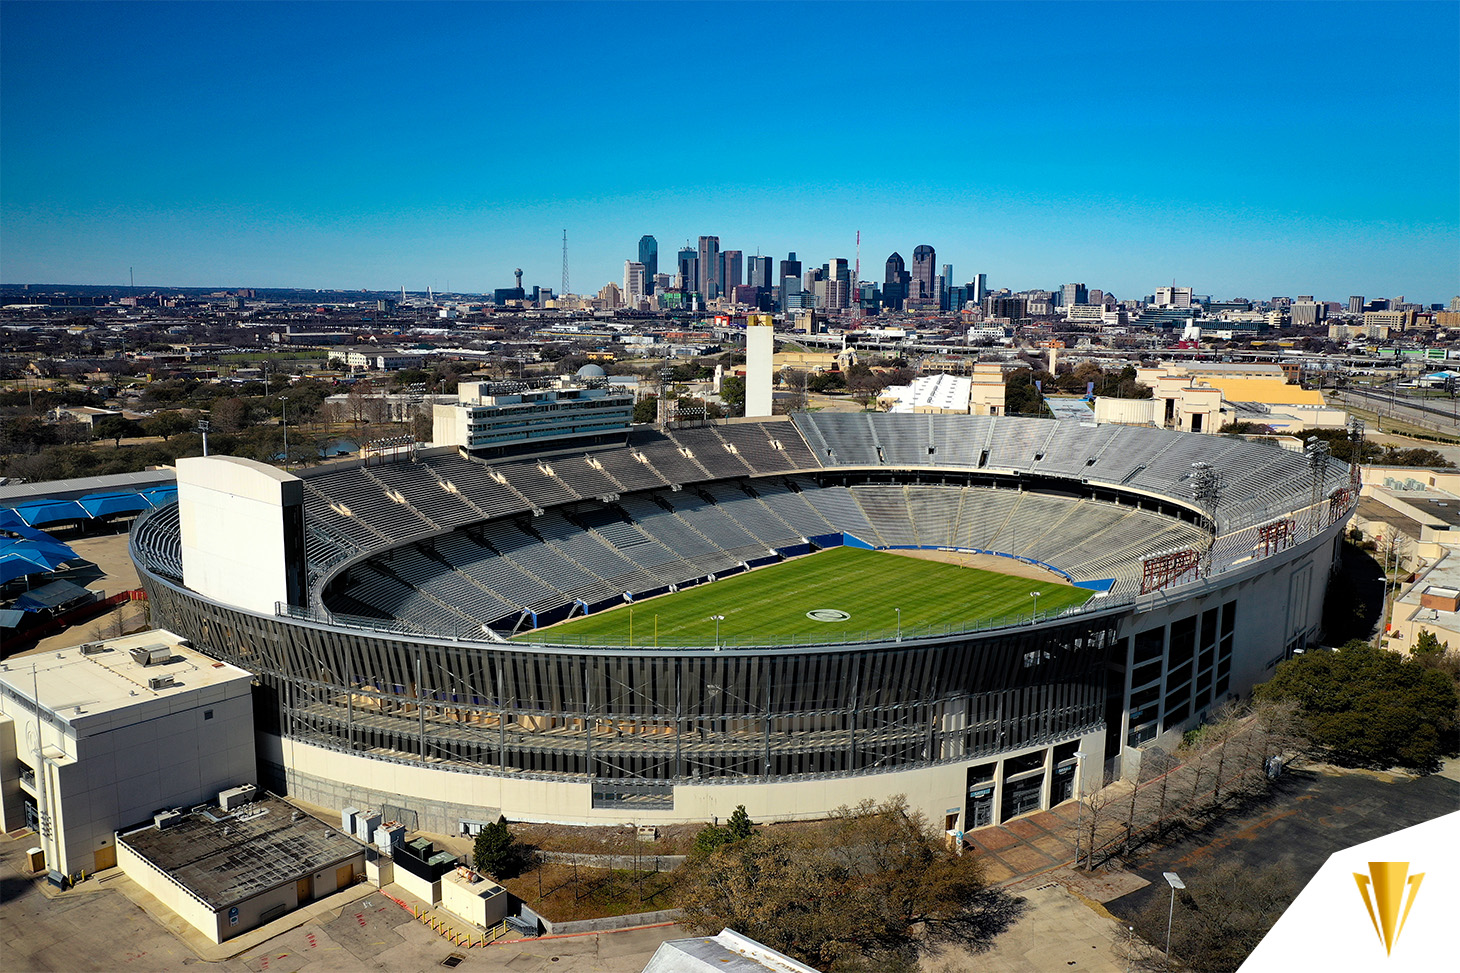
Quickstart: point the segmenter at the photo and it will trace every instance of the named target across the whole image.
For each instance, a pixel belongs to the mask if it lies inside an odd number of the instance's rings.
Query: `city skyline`
[[[589,293],[621,277],[645,234],[668,256],[706,236],[747,258],[797,253],[808,268],[862,254],[862,280],[881,280],[886,257],[927,244],[959,273],[1018,290],[1081,281],[1131,299],[1171,280],[1217,296],[1397,294],[1422,303],[1446,302],[1456,291],[1460,247],[1460,87],[1452,71],[1460,18],[1453,4],[1322,5],[931,4],[921,11],[970,45],[933,48],[885,30],[881,6],[777,5],[775,22],[745,51],[727,41],[757,8],[701,3],[694,18],[672,18],[670,5],[359,5],[349,8],[303,5],[8,4],[0,8],[2,279],[7,283],[125,284],[133,267],[139,286],[261,286],[491,293],[524,267],[526,283],[558,289],[565,227],[574,292]],[[620,53],[647,43],[661,88],[698,70],[795,98],[832,91],[846,125],[812,122],[789,134],[773,110],[709,124],[676,116],[670,96],[651,101],[647,119],[628,115],[618,93],[642,84],[643,64]],[[1047,48],[1038,40],[1055,20],[1080,49]],[[70,69],[55,71],[55,39],[65,38]],[[1403,48],[1405,59],[1371,56]]]

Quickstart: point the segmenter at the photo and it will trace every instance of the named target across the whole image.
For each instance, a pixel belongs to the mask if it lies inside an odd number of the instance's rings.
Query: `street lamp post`
[[[1173,872],[1164,872],[1163,876],[1171,889],[1170,905],[1168,909],[1168,925],[1165,954],[1165,969],[1170,970],[1170,946],[1172,922],[1174,914],[1174,894],[1176,890],[1187,888],[1177,873]]]
[[[720,623],[724,620],[725,616],[717,614],[710,617],[716,622],[715,647],[717,651],[721,648],[720,635]]]
[[[1077,870],[1080,866],[1080,846],[1082,827],[1083,800],[1081,792],[1082,788],[1083,760],[1086,755],[1083,751],[1078,751],[1074,754],[1076,761],[1075,779],[1073,790],[1077,803],[1077,824],[1074,863]]]
[[[204,457],[208,457],[208,441],[207,437],[210,430],[210,421],[205,419],[200,419],[197,424],[197,428],[202,438],[202,448]]]
[[[1128,925],[1127,956],[1127,962],[1126,973],[1131,973],[1133,959],[1132,955],[1133,943],[1133,925]]]
[[[902,638],[901,613],[900,606],[894,609],[897,616],[897,641],[901,642]]]
[[[1030,595],[1033,600],[1033,609],[1031,617],[1031,625],[1035,624],[1037,620],[1037,601],[1043,592],[1035,591],[1030,593]]]
[[[284,468],[287,472],[289,461],[287,427],[287,395],[281,395],[281,417],[283,428]]]

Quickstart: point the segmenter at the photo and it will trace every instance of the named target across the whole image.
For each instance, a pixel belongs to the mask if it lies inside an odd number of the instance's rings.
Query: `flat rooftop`
[[[41,705],[78,731],[98,725],[111,726],[122,711],[207,689],[253,680],[250,673],[230,664],[218,662],[190,648],[180,636],[166,630],[156,629],[90,644],[101,648],[92,654],[83,653],[81,645],[19,657],[0,662],[0,683],[10,695],[31,701],[38,694]],[[167,661],[145,666],[132,658],[132,648],[163,648],[167,653]],[[151,680],[171,676],[172,685],[152,689]]]
[[[1380,500],[1371,496],[1361,496],[1357,508],[1357,515],[1366,521],[1383,523],[1400,531],[1412,538],[1418,539],[1422,526],[1421,522],[1385,504]]]
[[[280,886],[339,865],[363,853],[364,846],[275,796],[265,795],[228,813],[214,807],[192,811],[164,830],[151,826],[118,836],[119,840],[215,910],[223,909]]]
[[[1452,529],[1460,528],[1460,500],[1452,498],[1443,499],[1435,498],[1422,498],[1410,496],[1403,496],[1403,501],[1421,511],[1436,522],[1445,524],[1447,528]]]

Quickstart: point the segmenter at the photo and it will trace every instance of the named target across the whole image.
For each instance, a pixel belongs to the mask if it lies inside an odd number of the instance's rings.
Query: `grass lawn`
[[[857,548],[841,547],[600,613],[520,636],[521,641],[601,642],[616,645],[631,644],[637,646],[714,644],[717,614],[725,616],[719,624],[722,642],[728,645],[795,638],[805,640],[848,640],[896,633],[900,608],[903,634],[970,625],[1006,616],[1029,617],[1035,603],[1030,592],[1039,591],[1038,608],[1042,615],[1085,602],[1093,593],[1081,588]],[[845,620],[819,621],[806,615],[816,609],[847,613]]]

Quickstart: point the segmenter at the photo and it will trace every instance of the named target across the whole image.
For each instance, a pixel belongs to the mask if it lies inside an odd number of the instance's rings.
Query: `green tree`
[[[477,835],[473,847],[472,861],[474,869],[495,878],[506,876],[517,859],[515,846],[516,841],[505,818],[494,823],[486,825]]]
[[[743,415],[745,410],[746,388],[745,379],[739,376],[731,375],[725,375],[721,383],[721,400],[729,410],[731,415]]]
[[[749,816],[744,805],[738,805],[727,821],[726,830],[728,836],[731,841],[738,841],[750,837],[754,832],[754,823]]]
[[[847,383],[845,375],[839,371],[823,371],[812,376],[806,381],[806,386],[809,391],[818,394],[825,394],[831,392],[838,392],[847,389]]]
[[[93,432],[98,438],[107,439],[113,439],[116,447],[119,448],[121,438],[132,435],[134,431],[134,423],[120,415],[109,415],[97,418],[92,425]]]
[[[1436,769],[1442,756],[1458,753],[1456,711],[1459,700],[1454,682],[1441,671],[1355,639],[1335,651],[1311,651],[1279,665],[1273,679],[1257,687],[1257,699],[1296,702],[1314,744],[1325,750],[1330,758],[1341,764],[1376,766],[1399,765],[1428,772]]]
[[[165,442],[172,435],[186,432],[193,428],[194,419],[186,413],[174,411],[167,411],[158,413],[141,421],[141,427],[148,435],[161,437]]]
[[[1441,643],[1437,636],[1422,628],[1417,635],[1412,651],[1415,656],[1428,655],[1442,655],[1449,651],[1448,642]]]
[[[632,418],[632,422],[636,424],[644,424],[656,422],[658,413],[658,395],[651,394],[637,400],[634,407]]]

